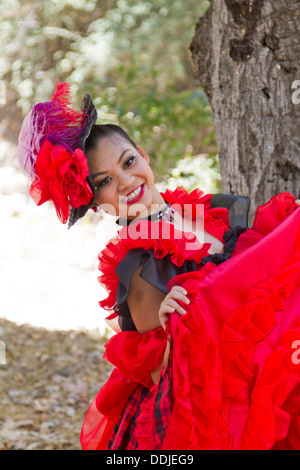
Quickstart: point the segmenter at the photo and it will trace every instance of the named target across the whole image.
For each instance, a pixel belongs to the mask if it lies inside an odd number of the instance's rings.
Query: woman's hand
[[[295,200],[295,203],[299,205],[300,205],[300,200],[298,199],[299,200]]]
[[[164,329],[166,329],[166,322],[169,314],[176,312],[182,315],[186,314],[186,310],[181,307],[176,300],[180,300],[188,305],[190,301],[187,296],[187,291],[180,286],[174,286],[171,290],[166,296],[160,306],[159,313],[159,319],[161,324]]]

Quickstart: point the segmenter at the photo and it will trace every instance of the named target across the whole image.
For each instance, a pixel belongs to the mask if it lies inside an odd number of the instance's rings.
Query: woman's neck
[[[139,219],[146,219],[153,216],[158,215],[160,211],[164,212],[169,206],[169,204],[165,202],[165,201],[161,195],[155,187],[155,193],[154,191],[152,202],[150,207],[146,207],[146,205],[144,211],[139,211],[137,215],[134,217],[129,217],[126,219],[121,218],[117,220],[120,225],[125,225]],[[127,223],[126,222],[127,219]]]
[[[157,213],[162,210],[167,209],[168,205],[163,198],[159,192],[156,188],[154,188],[152,202],[150,206],[151,207],[146,207],[146,205],[144,210],[139,212],[138,216],[137,216],[131,219],[134,220],[138,218],[146,218],[152,215]]]

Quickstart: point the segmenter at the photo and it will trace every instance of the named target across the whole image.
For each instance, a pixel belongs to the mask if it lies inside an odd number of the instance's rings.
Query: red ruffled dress
[[[122,450],[273,449],[300,449],[300,211],[294,197],[287,193],[281,193],[257,209],[252,228],[233,232],[235,243],[230,255],[220,263],[212,262],[208,252],[210,244],[199,245],[198,249],[188,250],[191,233],[177,237],[175,228],[166,239],[164,231],[170,228],[167,222],[139,221],[121,229],[118,236],[111,240],[99,255],[100,281],[107,288],[108,296],[100,305],[130,320],[126,305],[128,290],[122,266],[136,267],[142,263],[145,278],[166,293],[174,285],[181,285],[187,290],[190,303],[185,316],[171,315],[167,333],[160,327],[142,334],[130,327],[121,329],[107,342],[104,358],[115,367],[110,377],[90,405],[81,432],[82,449]],[[204,204],[204,228],[223,242],[230,230],[228,209],[210,207],[210,196],[196,190],[189,194],[181,188],[161,194],[170,204]],[[168,339],[171,345],[168,362],[161,371],[159,381],[155,386],[149,374],[161,364]],[[150,224],[158,224],[160,237],[153,239],[148,238]],[[135,230],[135,240],[128,236],[133,225]]]

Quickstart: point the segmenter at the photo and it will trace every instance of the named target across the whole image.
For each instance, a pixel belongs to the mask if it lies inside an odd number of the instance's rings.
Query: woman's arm
[[[176,310],[180,314],[186,313],[178,303],[174,299],[183,301],[189,303],[188,298],[183,294],[184,290],[179,286],[174,286],[167,295],[160,291],[144,280],[139,275],[141,271],[141,266],[132,275],[130,292],[127,298],[127,303],[134,323],[139,333],[143,333],[161,326],[165,326],[166,316]],[[167,362],[169,354],[169,343],[168,341],[163,360],[160,366],[150,374],[155,385],[158,381],[161,370]]]
[[[158,313],[160,306],[166,295],[141,278],[139,275],[141,271],[141,266],[132,275],[130,292],[127,298],[127,303],[134,323],[139,333],[143,333],[161,326]],[[154,383],[158,383],[159,377],[161,370],[168,360],[169,350],[169,342],[167,345],[162,364],[158,368],[151,372],[151,376]]]
[[[154,287],[149,283],[140,277],[141,266],[132,274],[130,292],[127,298],[127,303],[134,323],[139,333],[143,333],[161,326],[158,314],[160,306],[166,295]]]
[[[182,315],[186,313],[186,312],[178,302],[178,300],[186,304],[190,302],[187,296],[186,290],[180,286],[174,286],[167,295],[154,287],[149,283],[140,277],[141,267],[139,267],[132,275],[130,291],[127,299],[127,303],[134,323],[139,333],[143,333],[152,329],[163,326],[165,330],[165,323],[169,314],[176,312]]]

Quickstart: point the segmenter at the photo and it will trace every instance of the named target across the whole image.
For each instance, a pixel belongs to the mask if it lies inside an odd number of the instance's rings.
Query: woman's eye
[[[131,166],[133,162],[133,160],[134,160],[136,156],[135,155],[131,157],[125,162],[125,166]]]
[[[109,182],[109,178],[107,177],[98,184],[97,184],[96,188],[97,186],[97,189],[99,189]]]
[[[98,183],[96,187],[98,191],[99,190],[111,180],[111,178],[107,177],[99,183]],[[136,157],[136,155],[131,156],[133,157],[128,158],[124,165],[126,167],[131,166],[133,162],[133,161]]]

